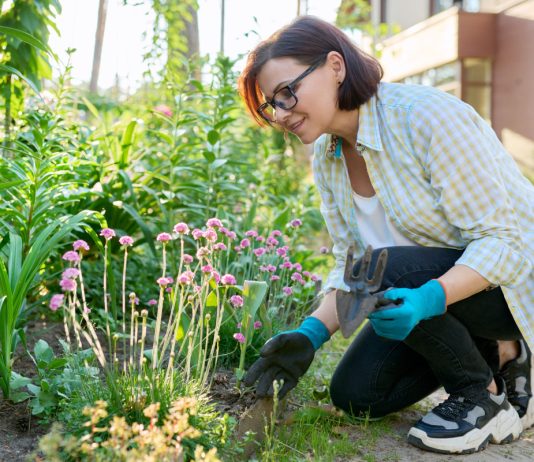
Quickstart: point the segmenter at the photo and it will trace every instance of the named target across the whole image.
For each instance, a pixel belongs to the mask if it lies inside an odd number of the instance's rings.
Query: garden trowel
[[[383,297],[384,292],[375,293],[381,285],[388,257],[387,249],[383,249],[379,255],[372,276],[368,277],[373,249],[368,245],[362,259],[358,275],[353,275],[353,246],[349,246],[347,253],[344,275],[344,282],[349,286],[350,291],[337,290],[336,297],[336,310],[341,332],[345,338],[350,337],[369,315],[373,311],[392,308],[400,304],[401,300],[390,300]]]

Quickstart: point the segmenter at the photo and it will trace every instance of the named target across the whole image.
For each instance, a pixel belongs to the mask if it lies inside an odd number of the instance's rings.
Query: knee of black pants
[[[330,385],[330,395],[333,405],[352,416],[360,418],[372,418],[383,417],[388,413],[381,404],[384,400],[377,397],[374,391],[356,387],[348,387],[347,381],[336,371],[333,376]]]

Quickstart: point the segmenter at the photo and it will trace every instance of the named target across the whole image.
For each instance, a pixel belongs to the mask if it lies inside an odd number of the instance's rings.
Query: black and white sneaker
[[[445,454],[466,454],[476,452],[486,448],[489,442],[498,444],[510,442],[518,438],[522,430],[522,424],[515,408],[511,406],[506,397],[505,386],[502,379],[496,376],[495,380],[499,391],[497,396],[485,390],[469,396],[450,395],[448,399],[436,407],[419,421],[408,433],[408,442],[422,449]]]
[[[519,340],[520,350],[519,356],[515,359],[506,363],[499,372],[506,384],[508,401],[516,410],[521,419],[523,425],[523,429],[527,429],[534,425],[534,403],[533,394],[534,372],[534,364],[532,355],[524,340]]]

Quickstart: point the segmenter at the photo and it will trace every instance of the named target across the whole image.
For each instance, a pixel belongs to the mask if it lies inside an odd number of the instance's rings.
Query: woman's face
[[[276,123],[284,129],[294,133],[305,144],[313,143],[322,133],[328,133],[336,114],[339,110],[337,105],[338,83],[342,77],[340,70],[329,55],[325,63],[314,70],[297,83],[293,89],[298,101],[293,108],[287,110],[277,107],[275,112]],[[264,64],[258,76],[258,83],[266,101],[270,101],[276,91],[292,82],[311,66],[302,64],[292,58],[273,58]],[[279,93],[276,98],[278,100]]]

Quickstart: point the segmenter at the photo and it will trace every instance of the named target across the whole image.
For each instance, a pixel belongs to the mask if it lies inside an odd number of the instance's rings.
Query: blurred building
[[[380,42],[379,48],[386,81],[425,84],[432,85],[457,96],[470,104],[491,124],[503,143],[530,177],[534,179],[534,0],[371,0],[372,20],[375,24],[381,23],[398,24],[403,31]]]

